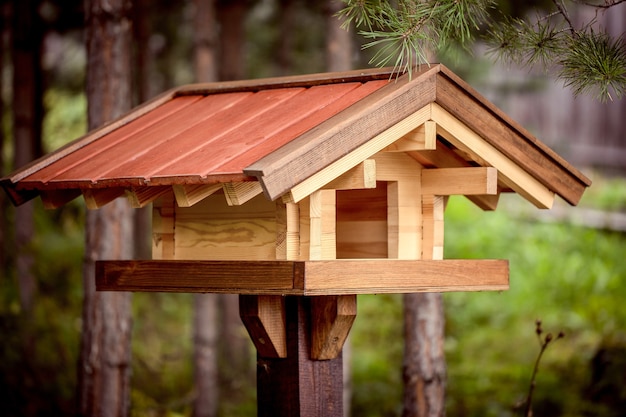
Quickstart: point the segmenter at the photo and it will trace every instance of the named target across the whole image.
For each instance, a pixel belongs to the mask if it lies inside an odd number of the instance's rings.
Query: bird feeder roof
[[[503,191],[515,190],[540,207],[549,206],[549,195],[558,195],[575,206],[591,181],[482,96],[442,64],[423,65],[418,71],[397,77],[391,70],[365,70],[231,82],[189,85],[169,91],[107,125],[95,130],[1,179],[0,183],[16,205],[40,195],[50,208],[58,206],[79,195],[95,197],[104,202],[129,192],[143,204],[172,189],[181,193],[227,183],[256,184],[271,200],[284,196],[299,184],[324,171],[331,171],[321,177],[321,186],[350,169],[377,152],[396,145],[427,122],[435,122],[437,143],[434,147],[407,146],[407,153],[427,168],[492,166],[498,169],[498,187]]]

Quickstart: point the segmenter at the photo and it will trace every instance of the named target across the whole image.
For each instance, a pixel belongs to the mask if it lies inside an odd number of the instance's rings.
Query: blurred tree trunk
[[[42,75],[40,60],[42,49],[42,24],[39,20],[37,11],[38,5],[35,0],[13,0],[13,7],[13,107],[14,167],[21,167],[41,155],[41,135],[43,115],[42,94]],[[16,269],[19,282],[21,308],[27,315],[31,312],[37,289],[37,283],[33,272],[34,260],[30,247],[34,230],[34,204],[30,201],[15,210]]]
[[[213,417],[217,415],[219,386],[218,377],[218,299],[216,294],[194,294],[193,338],[194,354],[193,353],[195,394],[193,406],[193,417]],[[195,11],[193,24],[194,30],[193,42],[194,74],[195,82],[212,82],[217,81],[217,27],[215,4],[215,0],[194,0]]]
[[[217,16],[220,27],[220,53],[219,80],[235,80],[244,78],[245,74],[245,58],[244,54],[245,38],[245,32],[244,27],[245,19],[248,8],[248,0],[217,0]]]
[[[441,294],[437,293],[404,294],[404,324],[405,346],[403,370],[404,390],[404,396],[403,417],[439,417],[445,415],[445,394],[446,366],[443,348],[444,342],[444,319],[443,300]]]
[[[279,8],[278,12],[279,16],[280,33],[277,46],[275,59],[276,75],[279,76],[291,75],[293,70],[293,64],[292,59],[295,34],[296,12],[296,4],[294,0],[280,0]]]
[[[10,31],[9,4],[3,2],[0,6],[0,73],[4,73],[5,60],[4,57],[8,47],[6,40]],[[6,214],[0,217],[0,265],[2,265],[3,271],[0,276],[4,276],[7,268],[7,236],[9,236],[9,222]],[[5,165],[5,157],[4,153],[5,145],[5,138],[4,129],[0,129],[0,176],[6,175],[7,168]],[[4,192],[0,192],[0,212],[7,213],[9,206],[9,202]],[[0,117],[4,117],[5,107],[3,98],[0,95]],[[4,82],[3,77],[0,77],[0,91],[4,91]]]
[[[85,416],[125,416],[129,413],[130,391],[129,387],[130,377],[131,298],[129,293],[95,292],[95,269],[94,264],[97,259],[122,259],[132,257],[132,210],[126,200],[118,199],[98,210],[88,211],[86,219],[86,237],[84,271],[84,291],[83,316],[79,370],[79,413]],[[87,67],[88,128],[93,129],[129,110],[131,103],[131,39],[130,2],[126,0],[87,0],[85,4]]]
[[[342,21],[336,17],[336,13],[343,9],[344,3],[338,0],[328,0],[325,8],[326,26],[326,36],[325,51],[327,71],[347,71],[352,69],[353,46],[352,35],[349,31],[341,27]]]

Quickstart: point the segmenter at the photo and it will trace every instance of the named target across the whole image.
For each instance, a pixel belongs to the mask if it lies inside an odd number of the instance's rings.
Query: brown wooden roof
[[[269,198],[276,199],[307,178],[430,103],[436,103],[551,190],[572,204],[577,204],[589,180],[545,145],[508,117],[445,67],[438,65],[424,66],[419,72],[394,78],[388,70],[368,70],[187,86],[173,90],[138,108],[112,123],[94,131],[0,180],[16,205],[43,193],[63,192],[63,199],[68,200],[88,190],[107,188],[117,190],[131,188],[135,191],[156,187],[160,190],[172,185],[199,185],[258,180]]]

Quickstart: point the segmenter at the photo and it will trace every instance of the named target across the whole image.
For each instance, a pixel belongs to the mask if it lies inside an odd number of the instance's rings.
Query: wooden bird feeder
[[[443,260],[444,211],[448,195],[464,195],[483,210],[495,210],[501,192],[516,192],[540,209],[551,208],[556,194],[575,206],[591,181],[443,66],[434,64],[396,79],[389,70],[369,70],[188,86],[171,91],[0,180],[16,205],[39,195],[47,208],[56,208],[82,194],[88,208],[94,210],[123,195],[137,208],[153,202],[153,260],[98,261],[96,289],[107,291],[162,291],[240,294],[240,315],[258,351],[258,403],[260,415],[340,416],[342,408],[341,350],[356,315],[356,294],[504,290],[510,285],[507,260]]]

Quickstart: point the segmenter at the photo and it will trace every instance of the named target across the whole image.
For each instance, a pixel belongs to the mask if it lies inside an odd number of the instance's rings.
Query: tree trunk
[[[275,75],[279,76],[292,75],[293,67],[292,57],[294,47],[296,16],[296,4],[294,0],[280,0],[278,13],[279,17],[280,33],[274,59],[275,63]]]
[[[40,61],[42,45],[41,22],[38,22],[37,6],[33,0],[14,0],[13,5],[13,122],[14,146],[14,167],[26,165],[41,154],[41,132],[43,115],[42,98],[41,68]],[[30,249],[34,228],[34,204],[30,202],[16,209],[15,222],[16,260],[16,269],[19,282],[21,309],[27,314],[31,312],[38,284],[33,273],[34,259]]]
[[[193,407],[193,417],[212,417],[217,416],[219,387],[218,376],[218,299],[216,294],[194,294],[193,337],[194,354],[193,352],[195,393]],[[195,82],[212,82],[217,81],[217,62],[216,58],[217,28],[215,5],[214,0],[194,0],[195,11],[194,18],[194,47],[193,51],[194,65]]]
[[[445,358],[443,353],[444,335],[444,319],[443,302],[441,294],[435,293],[425,293],[421,294],[404,294],[405,340],[405,348],[403,369],[404,395],[403,417],[440,417],[445,415],[445,394],[446,372]]]
[[[99,259],[123,259],[132,257],[132,210],[126,200],[119,199],[101,208],[87,213],[85,257],[83,276],[84,284],[83,323],[79,369],[79,413],[86,416],[125,416],[129,413],[130,375],[131,299],[129,293],[95,292],[95,261]],[[131,101],[130,43],[131,39],[130,4],[127,0],[88,0],[85,5],[87,53],[88,57],[87,72],[88,124],[91,130],[129,110]]]
[[[340,1],[334,0],[327,0],[325,11],[326,13],[326,38],[325,51],[327,71],[346,71],[352,69],[353,46],[352,36],[351,32],[342,28],[342,21],[335,16],[345,5]]]
[[[5,43],[6,35],[10,29],[10,20],[8,14],[9,5],[4,3],[0,5],[0,71],[4,73],[5,60],[4,55],[7,50],[7,44]],[[2,265],[4,270],[3,273],[6,273],[7,263],[7,237],[9,234],[9,223],[6,215],[0,216],[0,265]],[[7,174],[7,169],[5,165],[5,154],[4,156],[5,138],[4,129],[0,129],[0,177]],[[7,214],[10,205],[5,193],[3,191],[0,195],[0,211]],[[0,115],[4,115],[5,108],[4,101],[0,96]],[[4,82],[0,76],[0,91],[4,91]]]
[[[247,0],[219,0],[217,3],[217,14],[220,25],[220,59],[219,76],[220,80],[232,80],[243,79],[245,72],[245,61],[244,56],[245,36],[244,25],[247,8]]]

